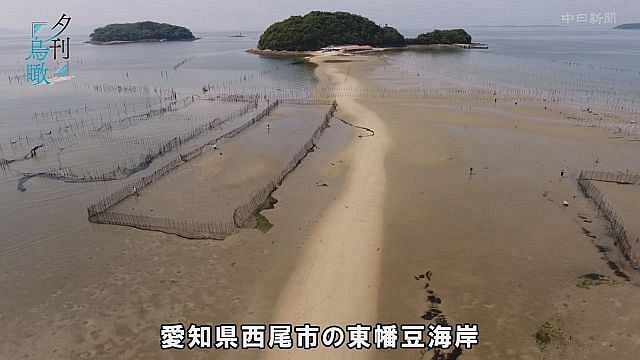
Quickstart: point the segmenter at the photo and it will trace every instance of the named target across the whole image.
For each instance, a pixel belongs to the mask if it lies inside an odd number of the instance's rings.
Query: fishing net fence
[[[582,171],[579,176],[578,181],[579,187],[586,197],[591,199],[599,210],[609,222],[609,231],[617,246],[627,261],[636,269],[640,269],[640,256],[638,253],[638,245],[634,249],[630,243],[628,238],[628,234],[621,217],[609,202],[604,195],[591,181],[602,181],[613,182],[621,184],[637,184],[639,175],[622,174],[591,171]]]
[[[143,177],[132,183],[99,200],[87,208],[89,222],[127,226],[140,229],[157,231],[172,234],[191,239],[221,239],[233,233],[247,222],[270,195],[299,164],[314,147],[316,143],[326,128],[337,107],[337,102],[333,102],[323,121],[310,138],[294,156],[282,172],[269,181],[261,188],[253,193],[247,201],[235,209],[229,220],[223,221],[197,221],[189,219],[151,217],[141,214],[117,212],[113,210],[116,205],[135,195],[131,189],[143,189],[189,161],[206,152],[208,146],[228,140],[239,134],[266,116],[279,105],[278,99],[257,116],[243,125],[200,147],[180,156],[148,176]]]
[[[258,103],[255,98],[254,101],[247,104],[241,108],[228,114],[221,118],[216,118],[213,120],[200,125],[182,134],[165,141],[145,142],[145,139],[139,139],[127,137],[123,137],[116,139],[111,139],[110,143],[115,143],[121,145],[128,144],[155,145],[156,148],[140,155],[137,161],[131,161],[119,164],[108,169],[75,169],[70,167],[52,168],[48,168],[41,172],[33,174],[24,174],[30,176],[39,176],[69,182],[92,182],[118,180],[126,178],[149,167],[153,161],[170,153],[181,147],[182,145],[217,129],[222,125],[233,120],[241,117],[258,107]],[[198,152],[202,147],[198,147],[193,151]]]

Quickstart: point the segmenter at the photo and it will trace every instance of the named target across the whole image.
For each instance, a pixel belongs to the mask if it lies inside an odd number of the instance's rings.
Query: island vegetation
[[[303,16],[292,16],[282,21],[275,23],[268,27],[260,37],[257,48],[261,50],[300,51],[312,51],[335,44],[370,45],[377,47],[398,47],[406,45],[405,37],[394,28],[387,26],[380,26],[365,17],[345,12],[331,12],[313,11]]]
[[[472,38],[464,29],[440,30],[437,29],[431,32],[420,34],[415,38],[406,40],[407,44],[416,45],[448,44],[471,44]]]
[[[614,28],[614,29],[633,30],[640,30],[640,23],[629,23],[625,24],[622,24],[615,27]]]
[[[191,41],[196,39],[190,30],[184,27],[164,23],[160,23],[149,21],[118,24],[110,24],[103,27],[96,28],[90,35],[90,43],[108,43],[131,42],[154,41]]]

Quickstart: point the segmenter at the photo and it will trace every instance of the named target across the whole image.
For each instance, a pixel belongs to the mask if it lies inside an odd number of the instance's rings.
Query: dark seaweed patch
[[[607,263],[610,269],[613,270],[615,275],[619,277],[624,279],[626,281],[630,281],[630,277],[622,271],[618,265],[613,261],[609,259],[607,259]]]
[[[450,353],[443,352],[439,349],[435,349],[433,357],[432,356],[431,360],[455,360],[459,358],[462,354],[462,349],[458,348],[456,348]]]
[[[426,311],[424,315],[420,316],[422,317],[422,319],[429,321],[433,319],[437,316],[441,314],[441,311],[437,309],[433,308],[431,308]]]

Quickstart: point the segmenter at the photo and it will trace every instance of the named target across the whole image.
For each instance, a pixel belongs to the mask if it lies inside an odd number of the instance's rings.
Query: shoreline
[[[129,41],[111,41],[105,42],[89,40],[84,42],[85,43],[95,45],[120,45],[124,44],[143,43],[169,42],[189,42],[199,40],[202,38],[197,37],[193,39],[171,39],[173,40],[166,39],[149,39]]]
[[[343,56],[349,56],[353,55],[385,52],[406,51],[425,51],[429,50],[438,51],[454,51],[480,49],[488,49],[488,45],[480,43],[473,43],[469,44],[428,44],[424,45],[416,44],[411,44],[401,47],[373,48],[372,50],[368,50],[352,54],[340,54]],[[266,57],[283,58],[290,57],[294,58],[301,57],[314,57],[326,55],[330,55],[319,50],[315,51],[299,51],[262,49],[252,48],[250,49],[246,49],[245,52]]]
[[[297,51],[275,50],[262,50],[255,48],[247,49],[244,52],[248,53],[266,57],[281,58],[293,58],[308,57],[317,56],[317,52],[307,51]]]

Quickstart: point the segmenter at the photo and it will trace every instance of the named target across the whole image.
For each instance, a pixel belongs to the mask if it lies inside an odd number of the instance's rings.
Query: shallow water
[[[71,183],[36,177],[22,183],[24,191],[17,190],[22,174],[53,170],[91,176],[119,167],[133,167],[160,145],[177,136],[185,136],[198,127],[237,111],[249,103],[242,101],[209,101],[197,99],[228,93],[260,93],[264,95],[280,94],[292,97],[302,97],[309,93],[316,81],[310,67],[293,63],[290,59],[268,59],[245,53],[245,49],[255,46],[258,34],[250,34],[245,38],[229,38],[227,33],[198,34],[202,39],[192,42],[143,43],[115,46],[97,46],[83,43],[88,34],[72,34],[70,69],[71,79],[48,86],[35,86],[14,80],[9,81],[10,76],[22,73],[29,39],[21,36],[2,36],[0,40],[0,94],[2,112],[0,116],[0,159],[23,159],[35,145],[46,145],[37,157],[14,163],[0,172],[0,254],[8,254],[19,247],[33,245],[58,237],[88,231],[86,206],[97,199],[152,171],[201,144],[245,122],[267,105],[261,100],[257,109],[206,132],[162,157],[155,159],[150,167],[123,180],[88,183]],[[146,117],[132,117],[167,107],[174,93],[178,104],[171,107],[180,109]]]
[[[414,79],[416,88],[430,88],[442,86],[442,82],[434,81],[433,77],[443,77],[455,80],[449,87],[479,87],[514,93],[521,92],[546,98],[561,97],[579,106],[590,107],[599,107],[637,116],[640,109],[640,46],[636,32],[616,30],[604,27],[492,28],[471,28],[467,29],[473,36],[473,41],[489,43],[489,50],[392,52],[384,55],[391,66],[403,80]],[[399,82],[389,83],[390,87],[401,86]]]

